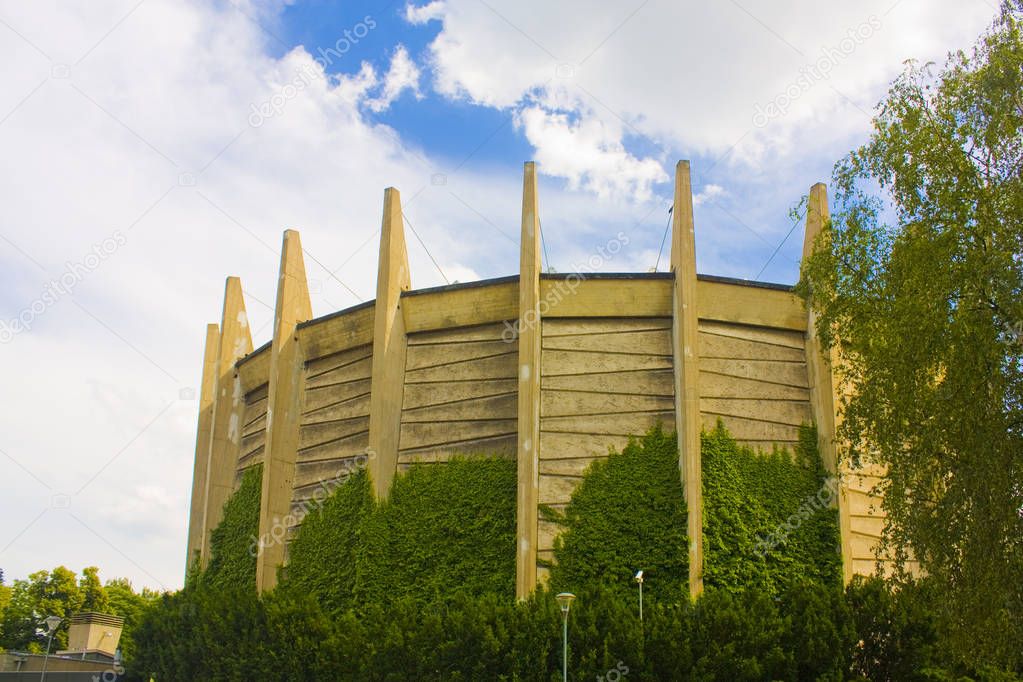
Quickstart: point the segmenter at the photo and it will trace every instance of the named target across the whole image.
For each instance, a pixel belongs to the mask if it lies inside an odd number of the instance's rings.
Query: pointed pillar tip
[[[296,230],[288,228],[284,230],[282,236],[282,271],[283,271],[285,255],[283,251],[296,248],[302,251],[300,233]]]
[[[228,306],[230,301],[235,300],[244,300],[244,293],[240,277],[232,275],[225,278],[224,297],[224,307]]]

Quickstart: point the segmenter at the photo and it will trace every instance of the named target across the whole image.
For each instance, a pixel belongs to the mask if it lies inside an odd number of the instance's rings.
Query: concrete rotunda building
[[[676,166],[669,273],[542,273],[536,169],[532,162],[524,166],[519,275],[428,289],[412,290],[398,190],[385,189],[376,300],[313,319],[298,232],[284,232],[272,339],[253,351],[239,279],[228,277],[221,323],[207,326],[187,550],[188,564],[205,566],[210,559],[210,534],[222,518],[223,507],[245,469],[263,463],[260,537],[291,524],[294,510],[355,462],[367,461],[377,498],[386,497],[395,475],[415,462],[443,462],[452,457],[482,454],[517,460],[517,594],[524,598],[544,577],[543,561],[550,561],[558,527],[539,518],[538,506],[565,507],[589,464],[659,422],[679,433],[679,479],[688,505],[690,592],[701,592],[703,567],[700,430],[721,419],[739,441],[763,450],[795,446],[800,424],[815,422],[826,469],[838,473],[835,440],[837,394],[830,359],[823,355],[813,331],[813,316],[789,286],[696,274],[690,166],[685,160]],[[838,498],[844,576],[875,572],[883,519],[873,490],[881,472],[869,466],[841,479]],[[287,557],[287,542],[271,542],[257,558],[257,588],[271,590]],[[826,187],[816,183],[810,191],[803,256],[828,221]]]

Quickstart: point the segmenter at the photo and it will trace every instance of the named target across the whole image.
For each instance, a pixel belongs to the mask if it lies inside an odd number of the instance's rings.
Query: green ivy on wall
[[[803,426],[795,453],[779,448],[764,454],[738,444],[719,421],[715,430],[701,434],[704,501],[705,585],[735,592],[752,586],[775,596],[791,582],[812,581],[839,586],[841,573],[837,511],[831,506],[836,487],[821,465],[815,428]],[[633,439],[623,450],[591,465],[564,512],[543,508],[542,517],[563,525],[563,533],[555,542],[555,562],[551,569],[551,584],[554,590],[602,589],[621,594],[636,590],[632,578],[636,570],[644,569],[645,593],[652,601],[675,601],[687,592],[687,563],[686,508],[680,480],[676,436],[656,427],[640,440]]]
[[[515,573],[516,506],[517,469],[515,460],[501,458],[474,458],[451,461],[444,465],[417,464],[394,481],[387,501],[377,506],[366,519],[361,530],[361,550],[356,560],[358,573],[357,596],[362,603],[385,603],[404,597],[425,600],[439,600],[455,594],[470,595],[495,594],[510,599],[514,597]]]
[[[562,524],[563,532],[555,541],[555,563],[551,567],[550,582],[555,591],[599,588],[619,594],[636,590],[632,579],[638,569],[644,569],[645,593],[652,601],[676,601],[687,591],[688,560],[687,513],[679,474],[677,441],[674,433],[668,435],[658,425],[640,440],[632,439],[621,453],[611,452],[608,458],[592,464],[562,514],[551,508],[541,510],[542,518]]]
[[[198,578],[200,586],[215,589],[230,589],[247,588],[255,591],[256,557],[252,547],[253,539],[258,535],[260,503],[262,480],[262,463],[245,470],[239,486],[225,505],[221,522],[212,532],[210,541],[211,555],[208,567]]]
[[[770,453],[762,453],[738,444],[719,421],[715,429],[702,435],[704,510],[705,585],[735,591],[752,587],[777,596],[787,584],[807,580],[836,585],[841,583],[841,559],[837,510],[833,507],[838,483],[827,475],[818,453],[816,428],[808,426],[801,427],[795,454],[779,447]]]
[[[373,501],[369,477],[365,469],[360,469],[334,490],[320,507],[305,517],[289,549],[289,562],[279,589],[298,595],[315,595],[327,613],[338,613],[351,606],[357,578],[356,565],[360,550],[360,536],[362,524],[372,508]]]
[[[439,602],[455,594],[514,596],[516,465],[512,459],[472,458],[436,465],[416,465],[395,479],[388,501],[374,504],[366,471],[357,472],[306,518],[290,548],[290,560],[281,589],[315,596],[329,613],[339,613],[351,607],[408,598]],[[794,454],[780,448],[764,454],[738,444],[720,422],[714,430],[702,434],[704,509],[705,582],[708,587],[736,591],[753,587],[775,596],[794,580],[838,585],[841,578],[837,513],[832,505],[836,487],[819,461],[815,429],[803,427]],[[587,590],[598,589],[623,594],[636,590],[631,576],[643,568],[647,599],[665,602],[679,600],[687,590],[686,508],[679,475],[676,436],[656,427],[640,439],[634,439],[620,452],[592,464],[564,510],[541,509],[542,518],[562,524],[550,576],[553,589]],[[213,533],[211,563],[200,582],[215,587],[254,585],[255,563],[251,543],[258,530],[261,466],[246,471],[239,488],[226,505],[223,522]]]
[[[515,570],[515,512],[517,471],[514,459],[476,458],[463,460],[455,459],[443,465],[418,464],[396,477],[386,503],[373,502],[368,474],[362,470],[338,487],[320,508],[306,517],[290,547],[289,563],[280,586],[281,591],[314,596],[328,612],[338,614],[350,608],[393,603],[406,598],[421,601],[443,600],[454,595],[493,595],[508,599],[514,598]]]

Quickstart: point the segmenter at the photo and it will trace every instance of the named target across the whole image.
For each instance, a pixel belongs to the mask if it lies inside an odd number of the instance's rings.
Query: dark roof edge
[[[502,277],[486,279],[462,283],[456,283],[420,289],[409,290],[402,292],[402,297],[409,297],[427,294],[486,287],[487,286],[504,284],[519,281],[519,275],[511,275]]]
[[[752,280],[713,275],[699,274],[697,276],[698,280],[758,288],[790,292],[794,289],[793,285]]]
[[[239,367],[264,351],[270,349],[273,340],[271,339],[241,358],[237,361],[235,367]]]
[[[375,298],[367,301],[315,318],[302,322],[297,325],[297,329],[302,329],[313,325],[325,321],[361,310],[373,307],[375,303]]]
[[[673,275],[669,272],[639,273],[610,273],[606,272],[594,273],[573,273],[542,273],[539,279],[546,280],[563,280],[571,278],[575,278],[581,280],[653,280],[672,279]]]

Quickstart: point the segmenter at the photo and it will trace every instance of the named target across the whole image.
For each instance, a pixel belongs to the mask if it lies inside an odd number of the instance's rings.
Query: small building
[[[115,615],[93,612],[82,612],[69,617],[69,630],[68,649],[56,652],[58,656],[66,656],[105,662],[114,662],[123,627],[124,619]]]

